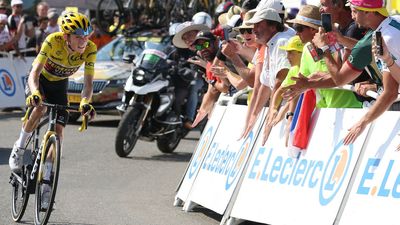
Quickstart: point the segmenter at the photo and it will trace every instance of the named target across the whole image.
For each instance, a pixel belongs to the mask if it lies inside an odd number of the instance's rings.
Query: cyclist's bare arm
[[[84,86],[81,95],[82,98],[85,98],[89,100],[91,99],[93,91],[93,79],[94,75],[92,74],[86,74],[85,72],[84,79]]]
[[[33,66],[28,78],[28,84],[31,92],[36,91],[34,90],[39,90],[39,78],[42,71],[44,67],[44,63],[35,63]]]

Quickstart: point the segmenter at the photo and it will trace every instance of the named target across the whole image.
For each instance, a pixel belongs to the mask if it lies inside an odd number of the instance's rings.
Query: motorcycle
[[[175,97],[174,88],[171,84],[171,78],[177,69],[174,61],[168,58],[177,50],[171,45],[168,37],[159,43],[149,42],[145,42],[143,50],[138,57],[134,59],[135,65],[130,76],[126,82],[125,89],[125,94],[122,100],[123,104],[118,108],[123,114],[118,126],[115,142],[115,149],[118,156],[125,157],[131,153],[135,146],[138,139],[151,142],[155,140],[158,148],[162,153],[172,153],[176,148],[181,140],[188,132],[183,126],[182,116],[177,114],[173,108]]]

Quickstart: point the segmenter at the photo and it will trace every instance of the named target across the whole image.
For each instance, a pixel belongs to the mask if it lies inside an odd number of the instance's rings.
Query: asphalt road
[[[50,224],[90,225],[94,224],[117,225],[218,225],[222,217],[202,207],[196,208],[194,212],[186,213],[179,208],[173,206],[175,191],[187,165],[200,135],[197,131],[190,132],[187,138],[182,141],[175,153],[171,154],[164,154],[158,151],[155,143],[150,143],[139,141],[134,153],[128,158],[119,158],[114,151],[114,139],[119,116],[98,115],[96,121],[92,123],[87,132],[82,133],[78,132],[79,124],[71,124],[66,127],[63,156],[61,163],[61,172],[56,199],[56,209],[51,215]],[[8,113],[0,112],[0,225],[13,224],[10,213],[11,193],[11,187],[8,182],[10,173],[8,165],[8,158],[13,144],[19,134],[21,113]],[[35,199],[31,198],[26,212],[22,224],[32,224],[34,219],[33,204]]]

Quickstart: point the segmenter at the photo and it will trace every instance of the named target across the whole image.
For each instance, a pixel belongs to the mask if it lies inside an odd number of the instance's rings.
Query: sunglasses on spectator
[[[201,43],[194,44],[194,48],[198,51],[200,51],[209,47],[210,46],[210,42],[208,41],[206,41],[204,42],[200,44]]]
[[[294,28],[296,32],[300,33],[303,32],[306,27],[307,26],[296,24],[292,27]]]
[[[241,34],[245,34],[247,31],[248,34],[252,34],[252,28],[240,28],[239,31]]]

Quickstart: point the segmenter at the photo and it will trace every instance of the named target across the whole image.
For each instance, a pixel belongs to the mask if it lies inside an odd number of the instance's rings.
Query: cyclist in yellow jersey
[[[92,96],[93,86],[94,64],[96,60],[97,46],[88,39],[93,29],[87,17],[83,14],[72,12],[68,12],[62,16],[61,23],[61,32],[54,33],[48,36],[42,45],[39,53],[32,65],[32,68],[29,74],[26,89],[27,98],[26,101],[27,105],[35,106],[28,120],[23,123],[22,129],[19,138],[15,143],[9,159],[9,165],[12,171],[17,172],[21,170],[23,163],[23,157],[25,144],[27,140],[31,135],[43,114],[46,112],[46,108],[41,104],[42,100],[50,103],[64,105],[68,103],[67,95],[68,77],[74,74],[84,62],[85,69],[84,72],[84,87],[81,94],[82,98],[79,110],[82,112],[83,105],[89,105],[91,110],[86,114],[93,112],[93,108],[89,103]],[[58,113],[56,131],[62,141],[63,130],[68,120],[68,111],[62,111]],[[40,99],[36,103],[34,99]]]

